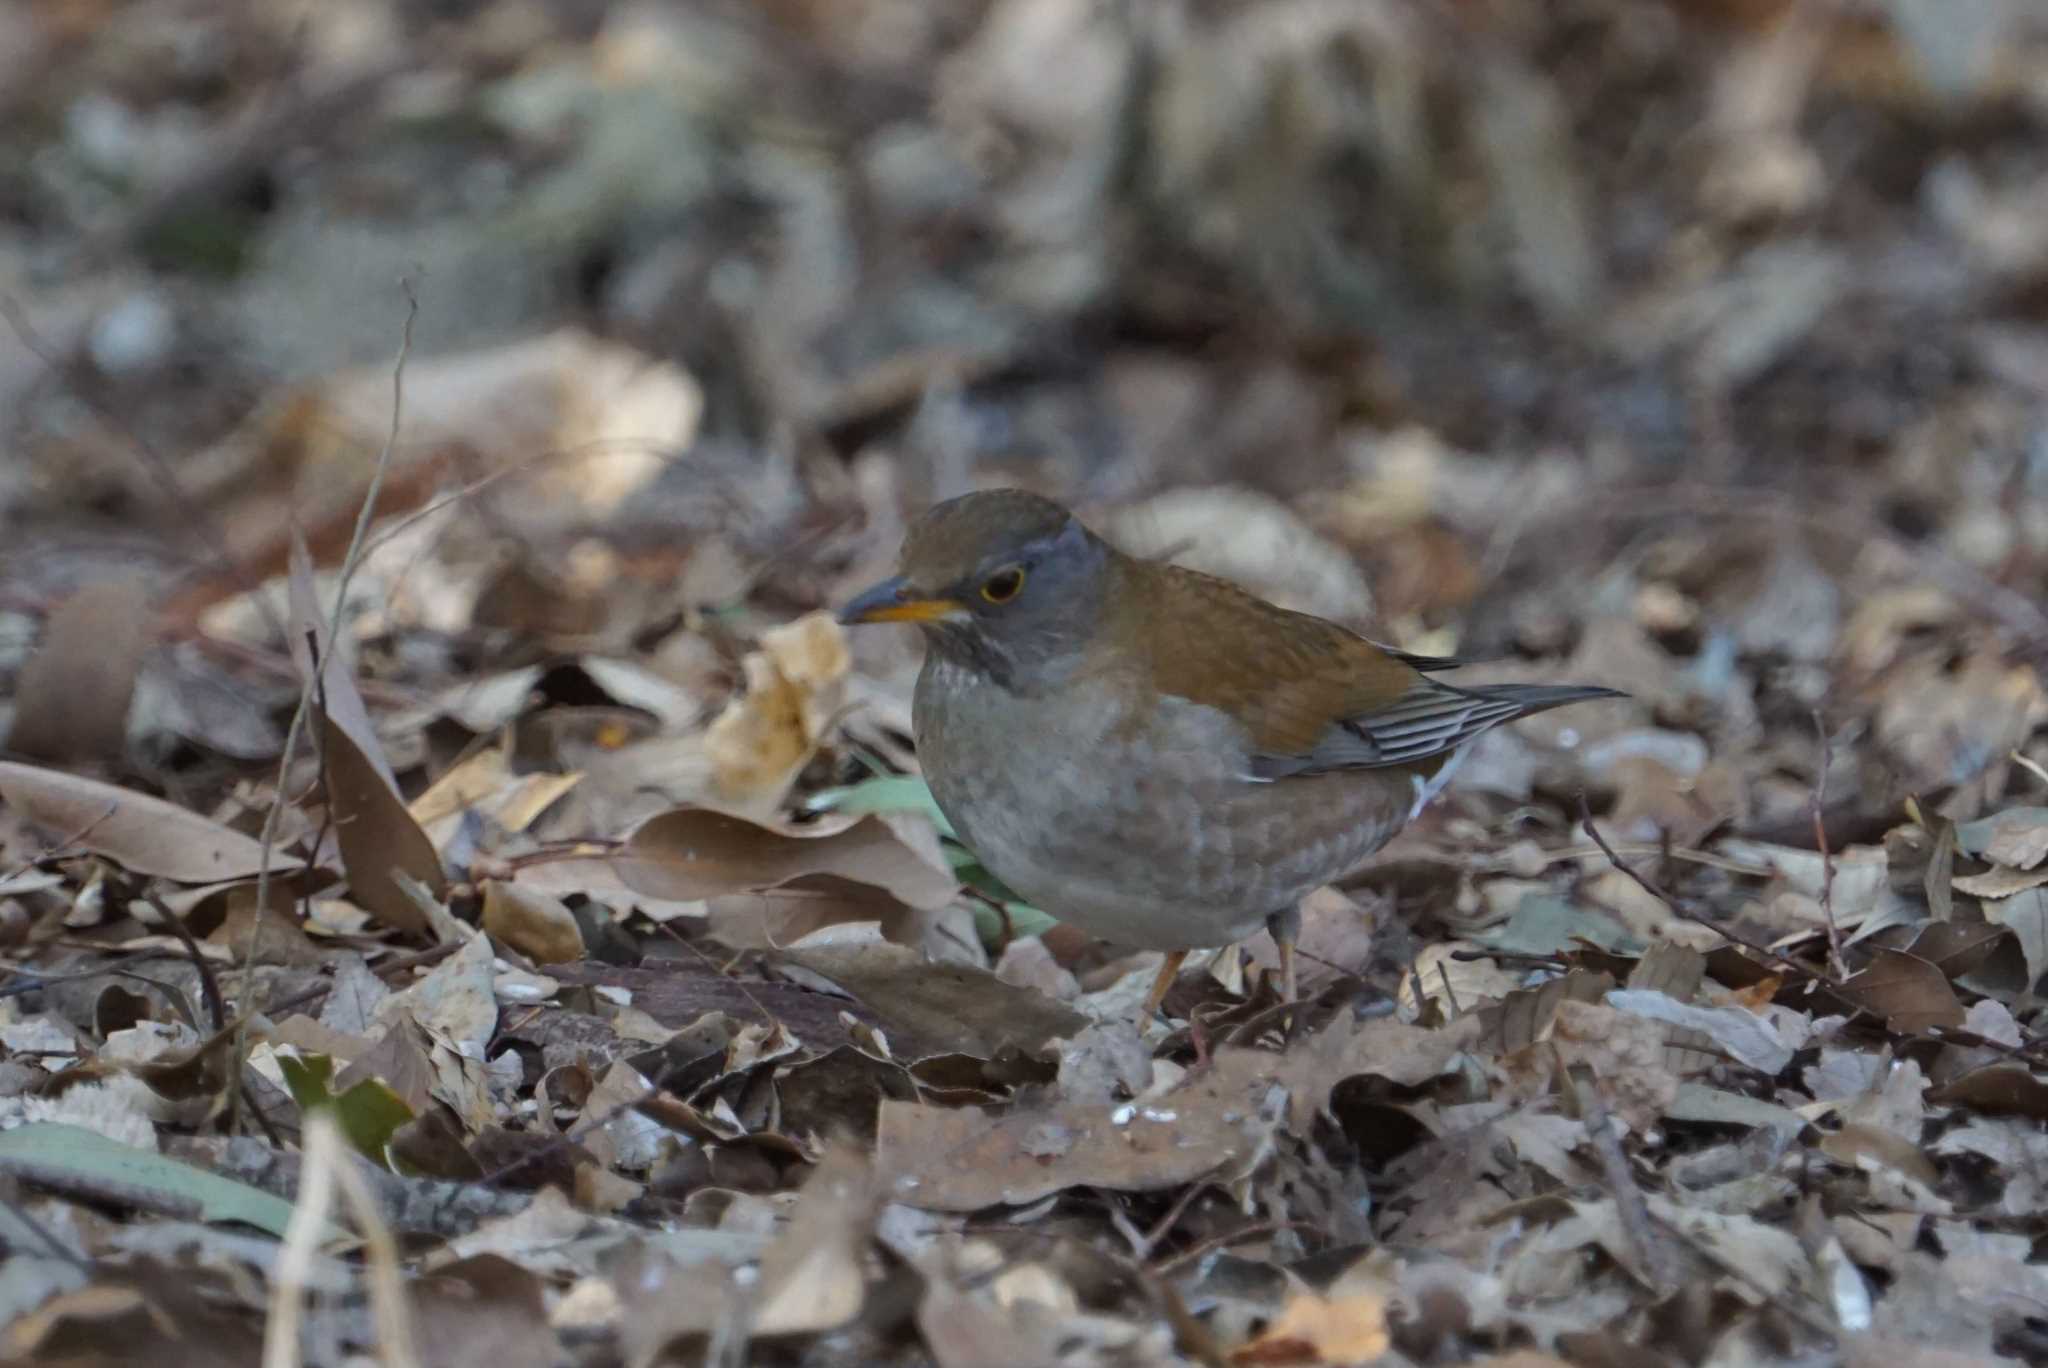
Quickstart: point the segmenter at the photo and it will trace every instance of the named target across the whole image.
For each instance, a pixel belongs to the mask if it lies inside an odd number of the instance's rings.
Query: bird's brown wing
[[[1423,766],[1449,755],[1490,727],[1534,711],[1613,694],[1612,690],[1575,686],[1489,686],[1461,689],[1428,677],[1422,670],[1451,667],[1448,660],[1401,657],[1323,619],[1279,609],[1223,581],[1174,567],[1161,567],[1148,577],[1148,592],[1125,597],[1147,615],[1123,625],[1146,643],[1152,686],[1161,692],[1216,707],[1238,718],[1251,734],[1251,778],[1273,779],[1347,769]]]

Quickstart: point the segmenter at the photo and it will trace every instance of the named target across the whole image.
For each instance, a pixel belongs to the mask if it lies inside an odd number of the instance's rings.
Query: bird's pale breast
[[[942,810],[987,867],[1025,899],[1095,935],[1144,948],[1169,949],[1219,945],[1243,938],[1314,888],[1353,869],[1397,831],[1415,798],[1410,779],[1389,771],[1352,771],[1263,782],[1252,779],[1243,727],[1216,709],[1167,697],[1138,721],[1116,680],[1088,679],[1050,695],[1019,696],[934,652],[920,674],[915,702],[916,739],[927,779]]]

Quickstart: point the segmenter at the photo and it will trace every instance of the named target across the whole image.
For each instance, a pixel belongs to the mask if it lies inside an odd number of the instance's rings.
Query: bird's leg
[[[1167,952],[1145,1001],[1140,1020],[1153,1016],[1159,1012],[1164,998],[1174,981],[1188,953],[1185,949]]]
[[[1297,998],[1297,984],[1295,950],[1301,924],[1301,913],[1298,905],[1291,905],[1285,909],[1271,914],[1267,921],[1267,929],[1278,953],[1281,978],[1281,994],[1284,1001],[1291,1004]]]

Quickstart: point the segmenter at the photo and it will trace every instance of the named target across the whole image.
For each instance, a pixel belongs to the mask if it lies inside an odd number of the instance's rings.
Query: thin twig
[[[51,1254],[64,1260],[89,1275],[95,1270],[92,1260],[56,1236],[29,1212],[24,1205],[13,1200],[4,1194],[0,1194],[0,1209],[5,1209],[15,1221],[35,1235],[48,1249]],[[14,1252],[20,1252],[17,1244]]]
[[[372,972],[381,977],[407,969],[432,965],[450,956],[461,948],[461,943],[450,942],[427,950],[400,957],[372,967]],[[302,1009],[321,1001],[332,993],[334,986],[330,981],[268,1005],[266,1011],[273,1016]]]
[[[347,589],[358,568],[381,490],[390,468],[402,426],[405,364],[412,346],[414,328],[419,310],[417,295],[410,279],[402,278],[399,284],[408,305],[399,351],[392,368],[390,421],[384,445],[379,455],[341,566],[329,628],[329,641],[338,641]]]
[[[1153,1265],[1148,1266],[1148,1271],[1158,1276],[1164,1276],[1218,1249],[1253,1239],[1263,1238],[1289,1231],[1321,1234],[1321,1228],[1307,1222],[1284,1220],[1274,1220],[1249,1225],[1208,1238]]]
[[[1557,1062],[1562,1073],[1572,1081],[1581,1116],[1610,1195],[1614,1201],[1623,1236],[1634,1246],[1637,1259],[1660,1297],[1677,1289],[1683,1273],[1670,1247],[1653,1222],[1645,1199],[1612,1127],[1612,1117],[1595,1080],[1577,1078],[1566,1069],[1560,1056]]]
[[[1182,1191],[1162,1216],[1142,1235],[1141,1244],[1136,1250],[1136,1257],[1141,1260],[1149,1259],[1153,1250],[1171,1233],[1196,1195],[1209,1188],[1212,1179],[1208,1174],[1184,1184]]]
[[[1831,972],[1838,978],[1846,978],[1848,973],[1839,930],[1834,914],[1832,893],[1835,874],[1835,867],[1825,828],[1824,815],[1830,754],[1830,741],[1820,713],[1817,709],[1811,713],[1819,745],[1816,782],[1809,802],[1816,846],[1822,858],[1822,882],[1820,901],[1828,941]]]
[[[1802,981],[1817,982],[1840,992],[1841,983],[1830,975],[1816,971],[1780,951],[1749,938],[1732,928],[1713,921],[1686,907],[1674,896],[1633,866],[1623,861],[1595,826],[1586,795],[1582,792],[1577,796],[1581,828],[1608,859],[1610,863],[1677,916],[1709,928],[1726,939],[1778,964]]]
[[[217,1033],[225,1027],[227,1019],[224,1000],[217,977],[187,927],[158,894],[151,892],[144,894],[144,900],[186,951],[199,978],[203,1000],[207,1008],[212,1030]]]
[[[273,797],[260,833],[256,901],[259,909],[268,908],[273,867],[272,856],[284,808],[290,769],[312,707],[322,662],[312,661],[303,681],[278,764]],[[401,283],[408,307],[393,368],[393,408],[387,439],[379,456],[341,575],[341,590],[336,597],[333,620],[338,631],[345,587],[353,569],[351,562],[360,556],[364,530],[394,453],[402,421],[403,374],[410,353],[419,305],[409,279]],[[252,1002],[257,952],[264,921],[260,914],[254,920],[244,948],[241,1002]],[[238,1063],[247,1057],[247,1026],[256,1013],[244,1009],[234,1054]]]

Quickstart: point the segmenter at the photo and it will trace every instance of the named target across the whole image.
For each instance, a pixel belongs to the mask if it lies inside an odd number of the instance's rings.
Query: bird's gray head
[[[997,490],[971,494],[933,506],[912,525],[903,544],[899,574],[860,594],[841,610],[842,623],[913,621],[925,631],[932,649],[1009,687],[1023,691],[1060,682],[1077,664],[1101,618],[1104,592],[1117,555],[1061,505],[1021,490]]]

